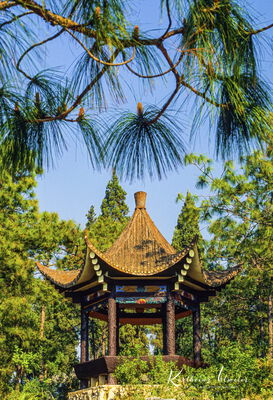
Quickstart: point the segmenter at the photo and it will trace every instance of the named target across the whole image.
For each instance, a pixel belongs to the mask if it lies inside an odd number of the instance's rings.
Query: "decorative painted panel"
[[[116,292],[119,293],[131,293],[129,292],[137,293],[135,292],[142,293],[148,293],[150,292],[160,294],[160,293],[164,293],[164,295],[167,291],[167,286],[165,285],[144,285],[146,286],[140,285],[121,285],[123,286],[117,285],[116,288]]]
[[[136,297],[117,297],[116,299],[117,303],[128,304],[158,304],[165,303],[167,299],[167,297],[165,296],[153,296],[149,297],[142,298]]]

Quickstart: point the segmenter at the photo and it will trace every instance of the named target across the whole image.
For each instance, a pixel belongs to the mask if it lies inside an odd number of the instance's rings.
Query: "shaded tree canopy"
[[[160,177],[183,163],[184,133],[171,112],[175,104],[178,111],[195,100],[194,129],[201,125],[205,118],[209,119],[216,133],[216,151],[223,157],[233,153],[243,153],[253,142],[260,143],[266,139],[271,101],[268,89],[257,69],[256,42],[272,25],[261,27],[256,16],[248,15],[246,8],[240,7],[239,1],[223,0],[163,0],[154,2],[163,15],[166,26],[163,31],[156,26],[148,32],[141,26],[135,26],[133,9],[137,6],[137,2],[122,0],[85,0],[65,1],[6,0],[0,2],[1,61],[0,80],[0,120],[1,124],[0,147],[1,162],[5,169],[13,172],[25,167],[31,170],[36,166],[43,167],[51,164],[57,156],[61,156],[67,145],[67,131],[82,138],[87,147],[93,167],[107,165],[116,168],[117,173],[131,179],[142,176],[146,173]],[[170,86],[169,97],[164,99],[159,106],[138,104],[136,112],[124,112],[105,124],[98,117],[99,111],[105,108],[108,96],[115,104],[126,99],[125,85],[132,76],[149,86],[155,80],[163,82],[166,77]],[[70,40],[75,56],[74,62],[69,72],[43,68],[43,54],[58,40]]]

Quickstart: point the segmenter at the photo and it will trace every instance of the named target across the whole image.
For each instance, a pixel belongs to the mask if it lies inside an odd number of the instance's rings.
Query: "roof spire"
[[[135,201],[135,205],[137,209],[146,208],[146,199],[147,193],[142,191],[141,191],[134,193]]]

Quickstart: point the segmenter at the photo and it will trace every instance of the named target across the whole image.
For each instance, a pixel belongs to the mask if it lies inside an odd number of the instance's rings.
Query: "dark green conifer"
[[[91,229],[89,228],[95,223],[96,219],[96,215],[94,205],[91,205],[91,206],[87,214],[86,215],[87,220],[85,228],[87,229]]]
[[[196,207],[194,196],[188,191],[185,200],[180,213],[178,217],[177,224],[175,228],[172,240],[172,246],[179,251],[183,249],[185,246],[189,246],[193,240],[197,236],[198,238],[198,244],[199,256],[203,259],[204,250],[204,246],[203,239],[200,232],[199,223],[200,212],[197,206]]]
[[[102,251],[107,250],[119,236],[126,225],[129,219],[128,215],[129,209],[125,201],[126,197],[126,193],[119,183],[119,180],[114,170],[112,176],[107,185],[105,195],[101,205],[101,213],[92,224],[87,221],[87,226],[89,230],[89,234],[93,244]],[[92,217],[89,210],[88,215]]]
[[[122,223],[127,222],[128,218],[127,216],[129,211],[129,209],[125,201],[127,194],[120,184],[117,176],[115,170],[114,170],[112,175],[112,179],[108,183],[106,189],[105,196],[102,202],[101,207],[101,216],[105,218],[110,217],[113,221]]]

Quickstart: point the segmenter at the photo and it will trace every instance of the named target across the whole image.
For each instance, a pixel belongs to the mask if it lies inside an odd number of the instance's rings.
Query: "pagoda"
[[[163,361],[174,361],[180,367],[185,364],[195,367],[202,367],[201,348],[200,303],[206,302],[234,278],[240,270],[240,265],[221,272],[204,270],[198,257],[197,239],[193,238],[191,245],[178,252],[170,245],[156,227],[146,210],[146,192],[136,192],[135,197],[135,212],[119,237],[104,254],[95,247],[86,236],[86,255],[81,269],[70,271],[62,271],[50,268],[38,263],[39,270],[55,287],[59,291],[81,306],[80,364],[75,365],[75,372],[81,383],[81,388],[104,384],[115,384],[114,371],[119,361],[119,329],[121,325],[128,324],[146,325],[161,324],[163,329]],[[93,360],[89,360],[89,318],[99,319],[108,322],[108,355]],[[175,349],[175,321],[192,315],[193,337],[193,361],[177,355]],[[148,360],[149,357],[141,357]]]

